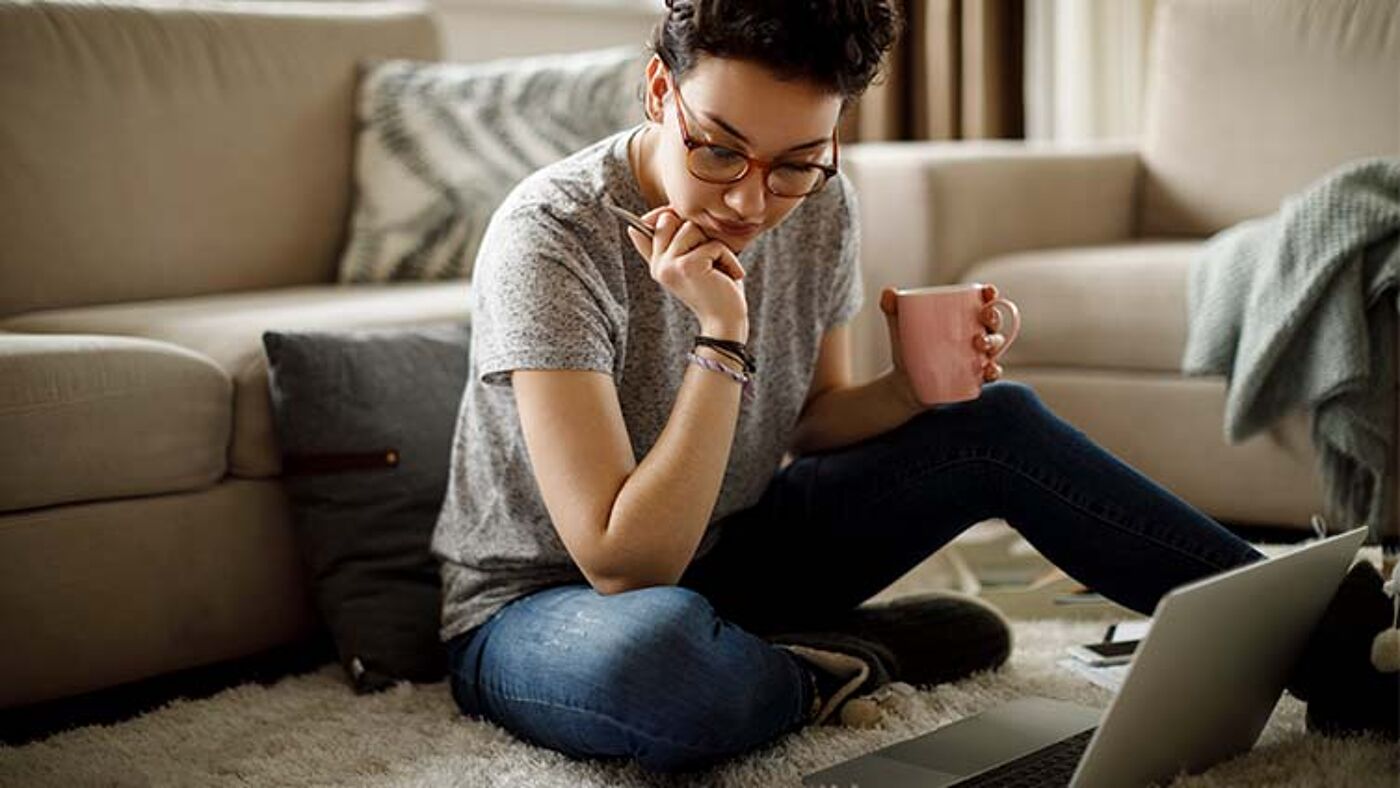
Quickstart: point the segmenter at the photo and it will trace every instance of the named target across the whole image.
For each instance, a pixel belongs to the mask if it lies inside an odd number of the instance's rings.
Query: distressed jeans
[[[630,758],[649,771],[674,772],[704,768],[757,748],[803,726],[812,697],[800,659],[765,640],[762,634],[820,624],[823,616],[859,606],[976,522],[1002,517],[1059,568],[1117,603],[1148,615],[1166,592],[1183,584],[1262,558],[1249,544],[1100,447],[1048,409],[1024,384],[1006,381],[989,384],[977,400],[935,407],[882,434],[840,449],[805,455],[778,471],[758,503],[719,520],[720,537],[706,555],[692,562],[677,584],[602,596],[585,583],[552,587],[517,598],[448,644],[452,696],[464,713],[492,720],[524,740],[579,758]]]

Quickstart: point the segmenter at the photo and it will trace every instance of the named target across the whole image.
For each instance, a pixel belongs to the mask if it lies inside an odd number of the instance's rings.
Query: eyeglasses
[[[764,173],[764,182],[768,191],[777,197],[798,198],[807,196],[821,190],[829,179],[837,174],[839,153],[836,132],[832,134],[832,165],[814,163],[784,162],[754,158],[732,148],[696,140],[691,137],[685,117],[689,112],[675,83],[671,81],[670,86],[677,99],[679,128],[683,142],[687,148],[687,167],[691,174],[699,180],[716,184],[728,184],[740,181],[755,167]]]

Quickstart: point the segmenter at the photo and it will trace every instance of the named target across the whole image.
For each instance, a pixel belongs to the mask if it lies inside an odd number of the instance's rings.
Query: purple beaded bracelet
[[[751,400],[753,396],[752,385],[752,375],[741,373],[715,361],[700,356],[693,352],[688,352],[687,357],[690,361],[706,369],[721,373],[742,384],[742,397],[746,400]]]

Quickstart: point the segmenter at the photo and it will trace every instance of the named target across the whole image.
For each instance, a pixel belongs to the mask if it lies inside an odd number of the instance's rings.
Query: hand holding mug
[[[942,403],[971,400],[979,396],[982,384],[999,379],[1004,371],[998,361],[1019,333],[1020,317],[1015,304],[999,296],[995,286],[988,284],[967,284],[904,290],[886,288],[881,295],[880,307],[887,317],[895,375],[910,401],[923,409]],[[1010,335],[1001,334],[1002,319],[998,308],[1007,310],[1012,320]]]

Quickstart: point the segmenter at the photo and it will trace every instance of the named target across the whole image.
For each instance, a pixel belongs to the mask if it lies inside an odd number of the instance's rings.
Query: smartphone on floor
[[[1140,640],[1126,640],[1087,644],[1071,647],[1067,650],[1071,656],[1084,662],[1091,666],[1098,667],[1125,664],[1131,661],[1132,656]]]

